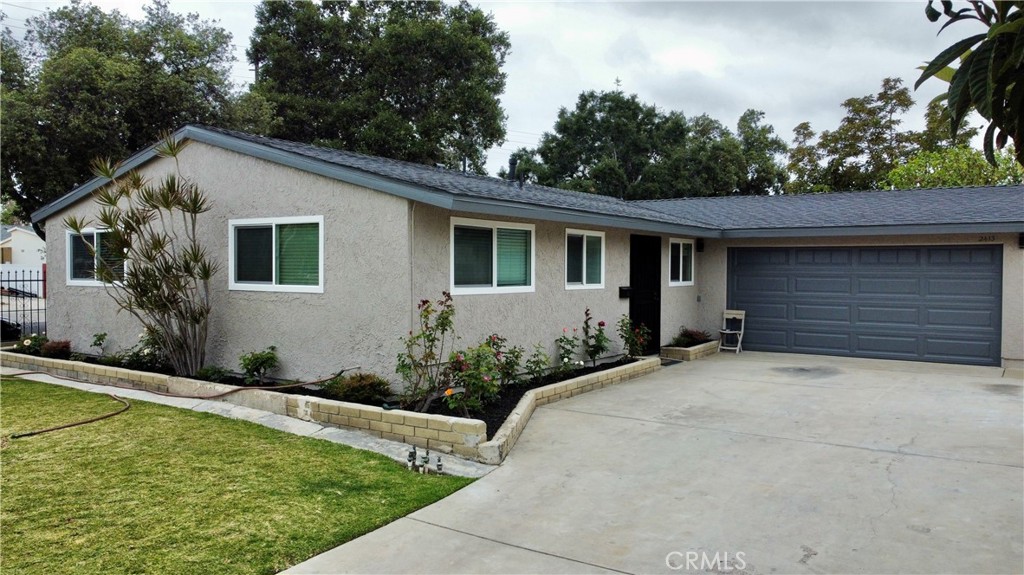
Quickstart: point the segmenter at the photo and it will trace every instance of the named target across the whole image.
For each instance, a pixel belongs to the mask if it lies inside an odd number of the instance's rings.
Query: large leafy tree
[[[940,32],[952,24],[962,21],[976,21],[988,28],[987,32],[973,35],[956,42],[938,55],[924,67],[922,74],[915,84],[915,89],[933,75],[950,83],[945,97],[950,113],[950,130],[955,137],[962,120],[972,108],[989,122],[983,138],[985,154],[990,164],[997,164],[993,149],[1002,148],[1012,137],[1017,161],[1024,166],[1024,82],[1020,82],[1024,75],[1024,1],[1006,1],[986,2],[979,0],[968,0],[967,7],[955,9],[952,1],[942,0],[942,13],[933,7],[933,1],[929,0],[925,16],[934,23],[945,15],[947,19]],[[949,66],[959,59],[963,59],[955,69]]]
[[[274,136],[428,164],[440,163],[455,168],[466,159],[475,171],[484,172],[484,150],[505,139],[504,115],[499,100],[507,79],[501,69],[510,47],[508,34],[498,29],[491,16],[465,2],[453,5],[439,2],[369,2],[337,1],[316,3],[304,0],[264,1],[257,9],[257,23],[247,55],[258,71],[253,90],[271,102],[281,120],[268,130]]]
[[[891,186],[900,189],[926,187],[951,187],[1018,184],[1024,183],[1024,169],[1014,158],[1012,147],[995,152],[996,166],[989,164],[981,151],[963,146],[920,152],[890,172],[887,177],[887,183]]]
[[[784,180],[784,171],[776,156],[785,149],[785,143],[774,135],[773,127],[762,124],[763,112],[750,109],[741,117],[736,135],[717,120],[705,114],[688,119],[676,111],[664,112],[616,89],[609,92],[586,91],[580,94],[574,109],[561,108],[552,131],[544,134],[536,150],[518,150],[514,155],[519,161],[518,174],[527,179],[546,185],[629,199],[644,199],[737,194],[766,194],[776,190]]]
[[[5,30],[3,54],[2,99],[4,114],[0,135],[3,152],[2,192],[15,200],[23,217],[90,178],[90,161],[98,153],[111,157],[125,157],[158,139],[161,132],[188,123],[217,123],[232,90],[228,77],[231,62],[230,33],[194,14],[181,15],[170,12],[166,0],[156,0],[144,8],[145,17],[137,22],[116,11],[108,13],[88,3],[75,0],[70,4],[26,21],[29,31],[25,42],[18,42]]]

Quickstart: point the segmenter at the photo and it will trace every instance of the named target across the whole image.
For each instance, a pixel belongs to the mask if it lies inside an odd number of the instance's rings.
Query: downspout
[[[415,291],[414,272],[415,220],[415,207],[416,203],[412,200],[408,200],[408,249],[409,271],[409,307],[410,315],[409,332],[411,333],[415,328],[416,324]]]

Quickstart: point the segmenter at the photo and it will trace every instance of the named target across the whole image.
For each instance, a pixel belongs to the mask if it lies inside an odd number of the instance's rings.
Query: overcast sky
[[[750,107],[766,112],[766,121],[788,142],[794,126],[808,120],[816,131],[835,128],[843,116],[841,101],[878,92],[883,77],[901,77],[911,88],[919,73],[916,68],[956,40],[983,31],[976,22],[957,23],[937,37],[939,26],[924,18],[925,0],[901,2],[478,2],[510,36],[512,48],[504,69],[509,79],[501,102],[507,115],[507,142],[488,152],[488,171],[493,174],[506,163],[509,153],[522,146],[535,147],[542,132],[550,131],[560,107],[572,108],[582,90],[613,90],[619,78],[622,90],[662,109],[682,111],[687,117],[707,113],[734,129],[739,116]],[[237,60],[232,79],[242,85],[253,78],[244,54],[255,23],[255,1],[199,1],[169,0],[172,11],[195,12],[205,19],[217,19],[233,36]],[[23,33],[24,19],[67,2],[20,0],[0,0],[13,32]],[[930,80],[913,94],[917,107],[906,118],[908,128],[923,128],[924,105],[944,89],[940,81]],[[116,8],[134,18],[142,18],[140,2],[125,0],[92,0],[106,10]]]

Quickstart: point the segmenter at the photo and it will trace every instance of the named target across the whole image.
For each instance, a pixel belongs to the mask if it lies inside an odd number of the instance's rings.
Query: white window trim
[[[231,219],[228,223],[228,255],[229,291],[291,292],[296,293],[324,293],[324,242],[325,228],[323,215],[315,216],[298,216],[240,219]],[[319,252],[318,285],[282,285],[270,283],[264,284],[235,282],[235,227],[258,226],[271,226],[273,233],[272,245],[276,251],[277,226],[284,224],[302,224],[305,223],[317,223],[319,232]],[[276,262],[277,258],[272,256],[272,277],[276,277]]]
[[[96,242],[96,234],[108,233],[110,229],[102,228],[83,228],[80,234],[71,230],[65,230],[66,236],[65,246],[66,256],[66,285],[70,286],[93,287],[103,287],[109,285],[97,279],[78,279],[72,278],[73,264],[72,241],[72,237],[81,235],[94,234],[94,242]],[[95,254],[93,257],[94,263],[94,277],[97,264]]]
[[[584,236],[584,257],[583,261],[584,267],[583,272],[582,283],[571,283],[565,282],[565,290],[571,290],[594,289],[603,289],[605,286],[605,266],[607,258],[606,252],[605,233],[601,231],[584,230],[567,228],[565,234],[565,245],[564,264],[565,274],[567,277],[568,271],[568,239],[570,235]],[[600,282],[596,284],[587,284],[586,281],[586,236],[596,237],[600,237],[601,243],[601,259]]]
[[[511,222],[471,219],[469,218],[452,217],[450,223],[449,243],[450,293],[454,295],[502,294],[517,293],[531,293],[535,291],[536,258],[537,244],[535,225]],[[492,232],[492,286],[456,287],[455,280],[454,231],[456,226],[483,228],[490,228]],[[496,285],[498,275],[497,240],[497,228],[529,230],[530,234],[530,282],[528,286],[504,286],[500,287]]]
[[[691,239],[670,238],[668,254],[669,258],[669,286],[674,287],[682,287],[695,285],[696,271],[696,252],[695,241]],[[690,274],[691,280],[687,281],[672,281],[671,272],[671,257],[672,259],[671,248],[672,244],[690,245],[691,249],[691,259]],[[682,272],[684,262],[680,261],[680,271]],[[683,250],[681,246],[680,251],[680,258],[682,258]]]

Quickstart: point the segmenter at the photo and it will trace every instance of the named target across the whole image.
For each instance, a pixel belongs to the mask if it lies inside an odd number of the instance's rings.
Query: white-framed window
[[[455,295],[534,292],[534,248],[535,226],[530,224],[491,221],[452,217],[451,222],[451,263],[451,293]]]
[[[324,216],[296,216],[229,220],[229,290],[319,293],[323,293],[324,243]]]
[[[96,269],[102,266],[110,266],[116,280],[124,279],[125,257],[111,248],[109,243],[106,239],[108,231],[92,229],[86,229],[80,234],[68,230],[66,234],[67,272],[67,284],[82,286],[103,286],[105,283],[96,278]],[[89,247],[93,245],[94,251]]]
[[[604,232],[570,229],[566,229],[565,282],[566,289],[599,289],[604,287],[604,270],[605,236]]]
[[[686,239],[673,239],[670,239],[670,248],[669,252],[670,262],[669,286],[690,286],[694,285],[694,241]]]

